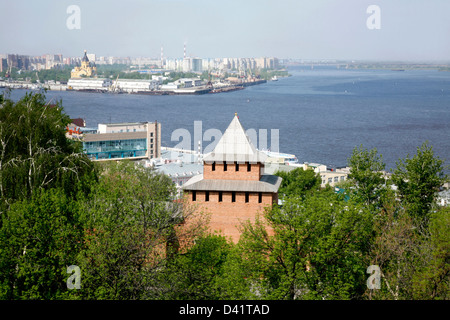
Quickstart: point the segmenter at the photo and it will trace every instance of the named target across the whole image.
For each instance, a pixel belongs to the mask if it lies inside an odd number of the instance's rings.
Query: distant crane
[[[250,80],[254,78],[253,73],[251,67],[248,68],[247,76],[248,80]]]
[[[112,92],[116,92],[118,83],[119,74],[118,74],[116,79],[113,85],[112,86]]]
[[[39,88],[41,89],[43,87],[39,78],[38,73],[36,70],[36,75],[37,79],[38,87]]]
[[[212,86],[213,88],[213,85],[211,79],[211,70],[212,69],[208,68],[208,81],[207,86],[211,88]]]

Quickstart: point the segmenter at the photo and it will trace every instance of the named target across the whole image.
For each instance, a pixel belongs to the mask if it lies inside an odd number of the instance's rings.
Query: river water
[[[450,163],[450,72],[441,72],[434,70],[407,70],[403,72],[387,70],[360,70],[340,69],[331,66],[313,67],[289,67],[291,76],[234,92],[189,96],[156,96],[125,94],[108,94],[56,91],[48,91],[46,95],[48,99],[62,100],[65,112],[72,118],[83,117],[88,127],[96,127],[98,123],[113,122],[156,121],[162,123],[162,145],[172,147],[179,143],[176,129],[186,129],[194,138],[194,121],[200,121],[203,134],[209,129],[218,129],[223,133],[236,112],[245,129],[253,129],[257,132],[267,131],[267,147],[273,150],[278,146],[280,152],[296,154],[300,162],[311,162],[325,164],[331,167],[345,166],[354,147],[362,144],[366,148],[376,148],[382,155],[388,169],[394,168],[397,160],[416,153],[417,147],[427,140],[432,147],[436,155]],[[25,94],[25,90],[12,90],[10,97],[15,101]],[[271,139],[271,133],[278,131],[278,139]],[[203,141],[203,149],[208,148],[210,141]],[[197,145],[192,137],[190,145],[196,149]]]

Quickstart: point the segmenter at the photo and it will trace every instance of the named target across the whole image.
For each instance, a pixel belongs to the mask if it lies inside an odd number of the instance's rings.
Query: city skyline
[[[446,40],[450,34],[450,23],[445,14],[450,11],[450,3],[443,0],[437,0],[430,3],[423,0],[413,1],[399,0],[394,3],[384,0],[350,0],[288,1],[278,2],[271,0],[238,2],[234,0],[224,2],[199,0],[191,1],[180,0],[126,1],[55,1],[47,0],[36,2],[21,0],[10,2],[0,0],[4,25],[10,27],[0,34],[0,53],[15,53],[34,56],[50,53],[59,53],[66,57],[81,56],[85,49],[98,56],[139,57],[159,57],[163,46],[164,58],[183,58],[185,45],[187,55],[204,58],[237,57],[271,57],[298,59],[424,61],[448,61],[450,56],[450,43]],[[378,16],[368,8],[374,5],[379,9]],[[378,28],[370,28],[369,23],[377,19]],[[80,12],[73,11],[71,6],[76,6]]]

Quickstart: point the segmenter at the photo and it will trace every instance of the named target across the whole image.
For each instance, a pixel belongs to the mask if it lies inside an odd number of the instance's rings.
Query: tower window
[[[246,192],[245,195],[245,203],[248,203],[249,201],[249,192]]]
[[[232,202],[236,202],[236,192],[233,191],[232,194]]]
[[[236,172],[239,171],[239,163],[236,162],[235,166],[235,170]]]
[[[205,202],[209,202],[209,191],[206,191],[205,194]]]
[[[228,163],[224,162],[224,171],[227,171],[227,164]]]
[[[259,192],[258,197],[258,203],[262,203],[262,192]]]
[[[218,202],[222,202],[223,200],[223,195],[222,191],[219,191],[218,196]]]
[[[213,162],[212,165],[212,171],[215,171],[215,162]]]
[[[247,172],[250,172],[251,170],[251,165],[249,161],[247,164]]]
[[[193,202],[196,201],[196,191],[192,191],[192,200]]]

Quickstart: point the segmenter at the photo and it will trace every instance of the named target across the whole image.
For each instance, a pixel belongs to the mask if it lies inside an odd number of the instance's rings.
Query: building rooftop
[[[105,125],[109,127],[116,126],[128,126],[141,125],[145,125],[149,123],[150,122],[123,122],[121,123],[99,123],[99,125]]]
[[[165,174],[171,177],[191,177],[197,175],[202,174],[203,170],[203,165],[196,163],[179,163],[173,162],[168,164],[156,165],[155,168],[156,170]]]
[[[136,82],[140,83],[143,82],[141,83],[148,82],[146,83],[154,81],[156,80],[151,79],[131,79],[121,78],[123,79],[118,79],[113,81],[122,82]]]
[[[126,140],[143,139],[147,138],[147,132],[143,131],[139,131],[135,132],[131,132],[109,133],[99,133],[85,134],[84,137],[84,142],[106,141],[122,140]]]
[[[111,81],[111,79],[107,78],[103,78],[97,77],[93,78],[83,77],[74,77],[69,79],[69,82],[86,81],[94,82],[95,81]]]
[[[83,127],[87,126],[85,124],[85,120],[81,118],[74,118],[76,119],[71,119],[72,123],[77,126],[79,127]]]
[[[233,180],[203,179],[203,174],[200,174],[191,178],[189,181],[184,184],[183,188],[184,190],[219,191],[253,192],[270,192],[274,193],[278,192],[282,179],[280,177],[272,175],[262,175],[260,181],[244,180]]]

